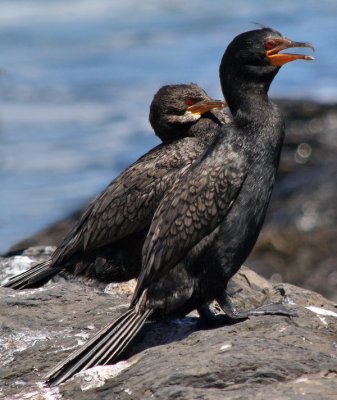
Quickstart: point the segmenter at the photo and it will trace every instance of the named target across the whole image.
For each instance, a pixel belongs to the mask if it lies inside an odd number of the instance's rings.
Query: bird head
[[[269,89],[270,84],[282,65],[297,60],[313,60],[313,57],[302,54],[285,53],[284,50],[292,48],[309,48],[315,50],[310,43],[293,41],[285,37],[278,32],[270,28],[263,28],[242,33],[234,38],[227,48],[223,56],[220,66],[220,80],[223,93],[231,110],[235,113],[237,104],[235,104],[240,92],[244,95],[249,93],[266,95]]]
[[[195,84],[181,84],[177,85],[171,85],[163,86],[155,95],[150,107],[150,112],[149,119],[152,127],[157,135],[164,143],[182,137],[189,136],[188,132],[192,124],[196,123],[205,113],[214,109],[223,108],[225,105],[224,101],[214,100],[209,97],[204,90]]]

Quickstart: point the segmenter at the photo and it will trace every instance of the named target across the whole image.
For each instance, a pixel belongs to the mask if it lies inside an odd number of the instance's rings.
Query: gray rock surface
[[[60,279],[39,289],[22,291],[0,288],[0,398],[5,400],[22,399],[82,399],[231,399],[337,399],[337,310],[331,302],[316,293],[287,284],[274,285],[243,266],[230,285],[237,308],[250,308],[264,303],[283,299],[299,316],[291,318],[280,316],[266,316],[254,317],[242,322],[210,330],[202,329],[195,314],[178,320],[154,322],[149,323],[124,359],[112,366],[96,367],[76,375],[73,379],[58,387],[50,388],[43,386],[43,376],[56,364],[113,318],[126,309],[135,282],[112,285],[104,291],[90,287],[79,282]],[[33,260],[47,258],[48,250],[41,249],[29,249],[21,258],[0,259],[0,271],[7,277],[24,262],[26,266]]]

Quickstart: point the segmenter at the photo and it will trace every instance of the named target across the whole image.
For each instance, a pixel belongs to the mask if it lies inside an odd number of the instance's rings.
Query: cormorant
[[[225,102],[212,100],[197,84],[164,85],[155,95],[150,107],[150,122],[156,134],[163,142],[140,158],[112,181],[106,189],[88,206],[75,226],[52,255],[50,260],[39,264],[9,280],[3,286],[18,289],[39,287],[62,270],[77,276],[83,276],[107,283],[130,279],[138,276],[141,266],[141,250],[154,213],[161,199],[177,176],[185,168],[190,165],[207,146],[208,142],[218,133],[221,124],[228,120],[223,109]],[[208,111],[217,109],[218,113],[214,114]]]
[[[294,47],[312,47],[309,43],[293,42],[270,28],[264,28],[237,35],[227,48],[220,64],[220,77],[223,93],[234,119],[233,126],[222,126],[222,131],[209,146],[200,158],[175,179],[174,183],[161,201],[154,216],[142,250],[142,268],[128,311],[102,329],[83,346],[54,368],[47,376],[49,384],[59,384],[77,372],[98,365],[103,365],[115,360],[135,336],[148,317],[161,316],[181,316],[215,299],[226,313],[230,309],[225,289],[229,280],[238,270],[254,246],[263,223],[274,183],[284,136],[284,124],[278,107],[268,99],[269,86],[282,65],[297,59],[310,60],[314,58],[304,55],[283,53],[279,51]],[[282,309],[273,311],[283,314]],[[255,309],[256,314],[263,310]]]

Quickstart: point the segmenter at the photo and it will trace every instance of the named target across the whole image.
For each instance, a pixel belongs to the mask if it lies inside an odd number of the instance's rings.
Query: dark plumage
[[[69,273],[108,282],[131,279],[138,276],[141,265],[141,249],[153,215],[161,199],[181,171],[195,161],[199,154],[207,147],[207,143],[218,133],[220,126],[227,118],[223,110],[218,110],[217,117],[208,111],[215,108],[223,108],[224,103],[210,99],[204,91],[195,84],[185,85],[184,84],[163,86],[154,97],[150,109],[150,122],[156,134],[162,139],[163,143],[150,151],[139,159],[116,178],[109,185],[88,207],[76,225],[55,251],[49,261],[37,265],[25,272],[9,280],[4,286],[19,289],[38,287],[63,270]]]
[[[57,384],[67,379],[77,372],[92,366],[111,362],[118,356],[134,337],[149,316],[183,315],[194,309],[201,309],[206,302],[216,299],[226,312],[229,308],[225,292],[228,281],[238,270],[252,249],[262,226],[274,182],[284,135],[283,121],[278,109],[268,98],[268,89],[281,64],[296,59],[310,59],[306,56],[279,54],[280,50],[291,47],[310,47],[305,43],[293,43],[275,31],[265,28],[240,34],[229,45],[223,57],[220,68],[220,78],[224,94],[234,118],[233,126],[224,128],[199,159],[176,178],[174,184],[161,201],[156,211],[143,247],[143,265],[133,297],[128,311],[108,325],[82,347],[53,369],[48,376],[49,383]]]

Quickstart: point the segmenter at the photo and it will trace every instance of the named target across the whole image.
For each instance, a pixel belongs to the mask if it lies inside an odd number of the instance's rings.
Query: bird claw
[[[254,309],[249,310],[237,311],[230,298],[227,292],[225,291],[221,298],[217,299],[218,304],[223,311],[227,317],[228,322],[232,322],[233,323],[241,321],[239,320],[244,320],[252,316],[269,315],[282,315],[290,317],[294,317],[298,316],[295,312],[288,309],[280,302],[265,304]]]
[[[271,303],[263,305],[252,310],[248,311],[249,315],[249,316],[270,315],[282,315],[290,317],[297,317],[298,315],[297,313],[293,311],[286,308],[281,302],[276,302],[278,303]]]

